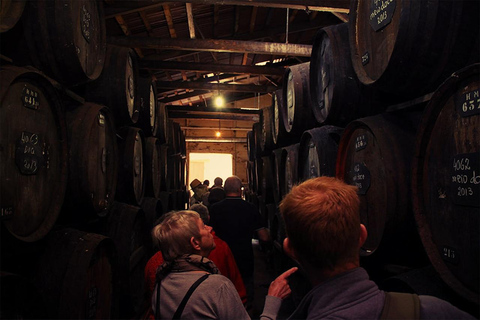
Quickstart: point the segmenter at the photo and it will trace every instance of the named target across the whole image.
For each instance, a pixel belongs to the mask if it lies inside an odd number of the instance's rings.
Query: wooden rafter
[[[131,34],[131,33],[122,15],[118,15],[114,17],[125,35],[128,36]],[[144,55],[143,54],[141,49],[139,48],[134,48],[134,49],[137,53],[139,57],[143,58]]]
[[[156,81],[157,88],[170,88],[175,89],[180,88],[187,89],[210,90],[230,91],[243,92],[251,92],[266,93],[275,91],[278,87],[267,85],[236,84],[214,83],[209,83],[186,81],[179,82],[175,81],[174,82],[168,81]]]
[[[224,64],[206,63],[186,62],[168,61],[146,60],[149,58],[139,61],[140,68],[162,70],[175,70],[177,71],[184,70],[200,72],[229,73],[245,74],[284,75],[284,67],[256,66],[245,66]]]
[[[319,11],[330,12],[349,13],[350,1],[348,0],[304,0],[300,1],[296,0],[257,0],[253,1],[247,0],[176,0],[177,2],[207,4],[249,6],[280,8],[287,8],[300,10]],[[148,10],[162,6],[165,2],[162,0],[156,0],[140,1],[117,1],[109,5],[106,9],[106,18],[112,18],[119,14],[127,14],[139,11],[140,10]]]
[[[119,46],[144,48],[177,50],[194,51],[227,52],[256,53],[254,54],[270,54],[290,56],[301,56],[310,57],[312,45],[276,43],[253,41],[228,40],[210,39],[164,39],[155,37],[135,36],[112,36],[107,39],[107,43]]]

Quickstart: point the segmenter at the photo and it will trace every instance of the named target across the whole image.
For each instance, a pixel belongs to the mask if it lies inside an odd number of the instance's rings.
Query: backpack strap
[[[180,319],[180,318],[187,303],[190,297],[198,286],[205,280],[207,279],[210,274],[205,274],[194,282],[187,292],[176,311],[173,317],[173,319]],[[157,291],[156,302],[155,319],[161,319],[159,318],[160,312],[159,313],[160,304],[160,282],[157,282]]]
[[[385,292],[385,302],[380,319],[420,319],[420,301],[418,295],[414,294],[404,293],[389,292]]]
[[[208,278],[209,274],[205,274],[205,275],[199,278],[190,288],[184,297],[176,311],[173,317],[173,319],[180,319],[180,318],[187,303],[190,297],[195,290],[202,282]]]

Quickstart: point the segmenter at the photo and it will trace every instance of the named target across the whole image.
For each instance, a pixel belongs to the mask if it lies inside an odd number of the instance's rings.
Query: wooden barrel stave
[[[97,234],[89,233],[68,228],[59,228],[45,238],[45,246],[39,261],[35,264],[33,274],[33,281],[45,300],[47,311],[50,318],[112,318],[116,317],[117,298],[115,276],[115,247],[111,239]]]
[[[355,0],[351,2],[349,25],[351,55],[354,68],[359,80],[366,85],[370,84],[386,92],[406,98],[413,98],[433,91],[453,72],[473,62],[479,62],[479,18],[474,13],[479,11],[479,1],[392,1],[384,8],[377,7],[374,2],[366,0]],[[370,18],[374,13],[379,13],[371,20]],[[379,2],[379,6],[384,2]]]
[[[118,152],[115,129],[111,113],[105,106],[92,103],[87,103],[67,112],[69,151],[69,179],[67,191],[67,199],[64,206],[69,213],[76,212],[86,216],[82,220],[94,217],[102,217],[106,216],[115,196],[118,171]]]
[[[20,19],[23,13],[25,7],[26,1],[4,0],[0,6],[0,33],[6,32],[15,26]]]
[[[157,136],[160,125],[159,120],[159,116],[157,113],[159,110],[157,103],[156,94],[156,88],[155,84],[150,77],[138,77],[138,85],[137,94],[135,97],[135,104],[138,104],[139,116],[136,126],[140,128],[144,133],[147,137],[152,136]]]
[[[312,110],[318,123],[323,124],[329,124],[337,126],[344,126],[356,119],[374,114],[379,109],[375,100],[372,96],[372,90],[366,88],[358,79],[353,68],[350,53],[350,47],[348,35],[348,24],[345,23],[323,28],[319,30],[314,39],[312,53],[312,60],[310,64],[310,87],[312,106]]]
[[[61,83],[68,85],[79,85],[97,79],[102,72],[104,66],[106,46],[106,32],[104,15],[102,2],[96,0],[64,1],[27,1],[23,19],[24,35],[29,49],[29,53],[34,65]]]
[[[480,95],[480,64],[475,64],[457,72],[438,88],[426,108],[417,138],[415,160],[413,170],[413,192],[415,215],[423,245],[432,264],[446,284],[456,292],[469,301],[479,304],[480,255],[479,240],[480,219],[478,215],[480,204],[480,179],[477,174],[480,170],[480,138],[478,130],[480,126],[480,115],[478,105],[478,99]]]
[[[298,138],[306,130],[313,128],[316,124],[315,118],[311,107],[310,88],[310,78],[309,74],[310,70],[310,62],[308,62],[292,66],[286,69],[283,79],[283,99],[284,103],[279,105],[285,109],[282,113],[283,117],[283,124],[289,135]]]
[[[361,221],[366,227],[370,235],[360,251],[362,257],[369,257],[373,260],[378,258],[379,264],[392,263],[414,266],[424,263],[424,253],[421,249],[413,217],[410,182],[413,157],[412,146],[415,142],[415,136],[421,113],[409,111],[401,111],[393,113],[388,113],[356,120],[349,124],[345,129],[339,144],[337,158],[336,176],[348,183],[357,186],[360,200],[360,215]]]
[[[284,178],[284,182],[281,186],[280,190],[282,198],[289,193],[294,185],[298,183],[298,155],[299,143],[297,143],[283,148],[282,152],[281,163],[281,167],[284,172],[283,176]]]
[[[147,137],[145,143],[145,196],[153,197],[158,199],[161,188],[161,172],[163,168],[161,168],[160,147],[160,143],[158,139],[154,137]]]
[[[107,46],[105,64],[102,72],[97,80],[89,83],[85,87],[85,98],[90,101],[96,102],[105,105],[110,108],[115,118],[115,123],[117,128],[133,125],[138,122],[139,114],[139,104],[134,102],[137,95],[138,69],[138,63],[137,58],[133,49],[120,47]]]
[[[299,151],[298,172],[300,181],[304,181],[314,177],[325,176],[329,176],[334,177],[336,173],[336,158],[340,139],[343,132],[343,128],[327,125],[320,127],[305,131],[302,135],[299,146]]]
[[[145,186],[144,171],[144,145],[145,145],[143,133],[140,129],[132,127],[122,127],[117,132],[119,151],[119,165],[117,186],[115,199],[134,205],[139,205],[144,195]]]
[[[2,67],[1,72],[2,85],[0,91],[1,104],[0,109],[1,129],[0,142],[0,154],[2,166],[1,177],[1,206],[3,223],[14,236],[24,241],[36,241],[44,237],[53,227],[59,215],[66,191],[68,166],[67,161],[67,136],[63,105],[57,92],[49,81],[43,76],[35,71],[14,67]]]
[[[149,233],[147,229],[144,211],[139,207],[115,201],[108,218],[105,234],[113,240],[117,249],[118,257],[118,276],[120,311],[123,317],[132,318],[140,313],[143,309],[145,303],[143,274],[147,259]]]

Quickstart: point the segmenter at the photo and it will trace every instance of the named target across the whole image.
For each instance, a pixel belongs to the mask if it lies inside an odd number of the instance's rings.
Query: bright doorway
[[[193,179],[199,179],[202,183],[205,179],[210,181],[210,187],[212,187],[215,178],[220,177],[225,181],[228,177],[232,175],[233,169],[233,154],[211,153],[190,153],[189,158],[189,166],[188,187]]]

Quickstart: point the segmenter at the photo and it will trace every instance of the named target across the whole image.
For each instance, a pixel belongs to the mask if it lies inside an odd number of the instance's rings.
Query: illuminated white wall
[[[212,187],[215,177],[221,177],[225,182],[225,179],[232,175],[233,169],[233,154],[207,153],[190,153],[189,158],[189,166],[188,187],[193,179],[198,179],[202,182],[206,179],[210,181],[210,187]]]

